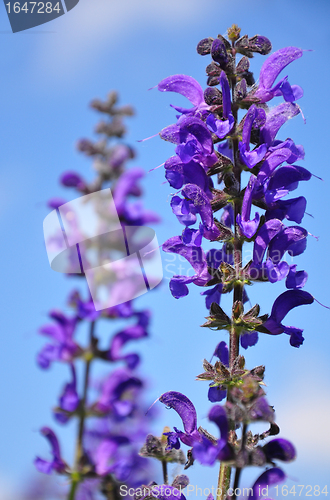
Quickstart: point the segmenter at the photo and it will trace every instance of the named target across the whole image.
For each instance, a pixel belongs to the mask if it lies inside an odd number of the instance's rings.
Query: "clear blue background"
[[[157,137],[141,144],[136,141],[154,134],[175,120],[175,112],[168,104],[182,104],[186,101],[178,95],[147,91],[169,74],[183,73],[193,76],[204,86],[206,65],[210,60],[197,55],[195,48],[199,39],[224,33],[232,23],[238,23],[249,36],[259,33],[270,38],[274,50],[291,45],[313,50],[287,68],[290,82],[304,87],[305,97],[299,102],[308,123],[297,117],[281,129],[281,138],[291,137],[306,148],[306,160],[301,164],[324,181],[315,178],[299,187],[299,193],[308,197],[308,211],[313,217],[305,216],[304,225],[313,236],[309,236],[307,251],[296,260],[299,269],[306,269],[310,276],[305,288],[321,302],[330,305],[329,286],[329,173],[329,22],[330,6],[328,0],[238,0],[92,0],[81,0],[73,10],[55,21],[25,32],[12,34],[4,5],[0,3],[0,85],[1,95],[0,216],[2,239],[1,266],[1,341],[0,384],[2,409],[0,415],[0,500],[17,500],[34,473],[32,461],[36,453],[46,455],[49,449],[37,431],[42,425],[54,425],[50,411],[68,374],[65,366],[55,366],[46,373],[36,367],[35,356],[45,340],[36,334],[51,308],[65,308],[65,298],[73,283],[49,269],[43,241],[42,222],[47,213],[46,200],[55,195],[76,196],[58,186],[58,177],[64,169],[76,170],[92,179],[91,163],[75,151],[75,141],[82,137],[89,137],[98,117],[86,106],[93,97],[104,98],[110,89],[119,89],[122,104],[132,103],[138,115],[130,120],[127,141],[135,146],[139,158],[130,165],[140,165],[147,171],[164,162],[174,149]],[[246,351],[248,367],[265,363],[269,402],[275,406],[283,437],[292,439],[298,450],[298,460],[285,468],[289,476],[288,484],[324,485],[328,482],[330,437],[329,428],[330,397],[329,384],[329,333],[330,311],[315,303],[291,312],[286,323],[304,328],[306,341],[300,349],[291,348],[286,335],[274,337],[262,336],[257,346]],[[207,426],[206,384],[193,380],[201,370],[201,359],[210,357],[217,342],[224,338],[223,334],[199,328],[207,312],[196,286],[187,298],[177,301],[169,295],[166,279],[162,287],[138,300],[142,307],[149,305],[153,310],[152,336],[137,347],[144,355],[144,372],[150,380],[150,402],[169,389],[183,392],[196,404],[201,426]],[[146,205],[160,213],[164,221],[157,231],[160,244],[182,229],[171,213],[169,202],[170,187],[166,186],[161,168],[145,176]],[[260,301],[263,313],[269,312],[276,296],[284,290],[284,282],[274,286],[255,286],[250,295],[252,303]],[[190,473],[191,482],[203,488],[217,485],[217,470],[196,466]],[[70,461],[75,429],[73,425],[59,430],[64,454]],[[157,433],[161,432],[163,425],[182,425],[176,414],[161,408]],[[244,486],[249,486],[259,473],[254,467],[243,475]],[[257,55],[251,62],[256,78],[264,57]],[[165,277],[169,278],[173,269],[164,257]],[[104,325],[104,336],[109,337],[109,326]]]

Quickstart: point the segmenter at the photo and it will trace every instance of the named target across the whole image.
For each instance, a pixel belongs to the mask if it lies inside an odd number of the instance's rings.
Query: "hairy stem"
[[[222,500],[226,498],[227,494],[227,492],[230,486],[231,469],[232,468],[222,463],[221,464],[219,473],[217,491],[216,500]]]
[[[236,491],[239,486],[239,482],[241,473],[242,472],[242,468],[236,468],[235,476],[234,481],[233,490],[233,494],[232,499],[235,500],[236,500]],[[247,428],[247,424],[245,423],[243,426],[242,434],[241,449],[243,451],[245,447],[246,437]]]

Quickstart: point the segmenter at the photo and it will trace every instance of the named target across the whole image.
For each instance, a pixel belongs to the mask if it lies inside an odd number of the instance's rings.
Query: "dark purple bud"
[[[236,41],[235,46],[236,51],[248,57],[253,57],[253,54],[249,46],[249,40],[248,35],[244,35]]]
[[[251,51],[260,53],[260,54],[264,55],[268,54],[271,50],[272,49],[272,45],[269,39],[263,36],[257,35],[255,35],[255,36],[249,39],[249,47]]]
[[[225,45],[221,39],[218,38],[213,41],[211,49],[211,55],[214,61],[218,62],[220,65],[224,65],[228,62],[228,57]]]
[[[244,74],[248,87],[249,86],[253,86],[255,84],[255,80],[252,72],[248,71]]]
[[[220,81],[219,77],[209,76],[211,77],[208,77],[207,81],[207,85],[211,87],[218,85]]]
[[[296,457],[296,451],[292,443],[285,439],[274,439],[266,444],[263,448],[264,453],[265,453],[268,461],[275,459],[281,460],[287,462],[294,460]]]
[[[249,60],[245,55],[239,62],[237,65],[236,70],[237,73],[244,73],[248,71],[249,69],[250,64]]]
[[[209,105],[221,105],[222,103],[222,94],[220,90],[216,88],[211,88],[209,87],[205,89],[204,94],[204,98],[205,102]]]
[[[63,173],[60,179],[60,181],[64,186],[69,187],[76,187],[78,188],[84,186],[85,183],[80,175],[74,172],[70,171]]]
[[[206,72],[208,76],[220,76],[221,72],[221,68],[220,67],[217,63],[213,62],[211,62],[206,68]]]
[[[175,477],[172,484],[172,487],[179,489],[180,491],[186,487],[189,483],[189,478],[185,475],[182,474]]]
[[[78,141],[76,146],[78,151],[84,152],[86,155],[91,156],[97,153],[97,151],[94,146],[93,142],[88,139],[82,139]]]
[[[234,101],[241,100],[246,97],[247,93],[247,83],[245,78],[243,78],[236,86],[234,94]]]
[[[214,39],[209,37],[209,38],[202,39],[197,45],[197,50],[198,54],[202,55],[206,55],[210,53],[211,51],[211,47]]]

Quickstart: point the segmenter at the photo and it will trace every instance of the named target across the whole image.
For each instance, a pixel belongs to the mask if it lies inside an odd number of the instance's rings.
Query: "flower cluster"
[[[141,443],[149,430],[153,412],[146,413],[147,407],[143,401],[146,384],[137,371],[141,358],[135,351],[126,351],[126,345],[149,336],[150,310],[137,310],[134,299],[102,310],[96,310],[91,295],[84,296],[77,288],[70,293],[67,304],[72,310],[71,314],[53,309],[49,314],[51,321],[40,328],[40,333],[49,339],[37,356],[38,365],[43,369],[49,369],[54,362],[66,363],[69,371],[69,380],[63,387],[53,414],[58,423],[65,424],[76,417],[78,424],[78,433],[75,462],[71,467],[61,454],[59,440],[51,428],[43,427],[40,432],[49,441],[52,459],[36,458],[35,465],[39,471],[48,474],[53,471],[71,478],[71,484],[68,498],[78,500],[99,498],[99,491],[106,495],[111,493],[113,499],[119,498],[119,486],[135,487],[150,480],[151,467],[147,460],[138,454]],[[96,100],[90,105],[106,117],[95,129],[100,138],[96,143],[86,139],[79,141],[77,148],[88,157],[92,157],[96,176],[90,183],[74,171],[65,172],[60,179],[63,186],[73,188],[80,194],[90,194],[111,186],[114,202],[122,227],[143,225],[160,220],[155,213],[145,209],[141,201],[131,201],[142,196],[142,191],[139,182],[145,173],[140,167],[126,169],[126,162],[134,157],[134,150],[120,141],[112,145],[113,139],[121,139],[125,132],[123,117],[133,115],[133,110],[130,106],[117,107],[117,94],[111,91],[106,102]],[[100,323],[116,322],[117,319],[123,326],[112,333],[107,345],[99,341],[96,330]],[[97,360],[107,364],[120,363],[101,380],[91,380],[91,366]],[[55,210],[66,202],[60,198],[52,198],[47,205]],[[107,210],[100,206],[99,213],[101,224],[108,216]],[[89,342],[81,342],[83,328],[89,330]],[[78,383],[79,375],[84,370],[83,381]],[[80,244],[80,253],[89,249]],[[84,231],[79,227],[74,227],[75,231]],[[56,248],[56,238],[51,243]],[[82,394],[78,389],[83,385]]]
[[[181,443],[188,446],[186,470],[196,461],[208,467],[220,462],[217,500],[236,497],[242,468],[250,466],[267,467],[251,488],[250,498],[261,499],[260,488],[282,482],[287,476],[277,465],[277,461],[288,462],[294,460],[297,452],[289,440],[278,438],[266,439],[279,433],[273,407],[268,403],[263,386],[264,365],[247,370],[243,356],[239,355],[239,347],[247,348],[257,343],[259,333],[274,335],[286,333],[292,346],[299,347],[304,341],[301,328],[284,325],[286,316],[293,308],[314,302],[313,296],[302,289],[307,281],[307,273],[290,262],[291,258],[300,255],[306,248],[308,231],[300,226],[306,210],[306,199],[302,196],[291,198],[286,197],[298,187],[300,181],[309,181],[312,173],[296,163],[304,158],[304,149],[290,138],[281,138],[281,127],[290,119],[302,113],[297,101],[304,95],[300,86],[289,84],[288,77],[277,79],[285,68],[303,55],[303,50],[296,47],[286,47],[270,54],[262,66],[257,85],[250,69],[249,59],[256,53],[267,55],[273,50],[270,41],[264,36],[240,36],[240,29],[234,24],[228,31],[228,37],[206,38],[197,43],[197,52],[203,56],[211,55],[212,61],[205,67],[208,77],[206,90],[190,76],[180,74],[165,78],[158,85],[158,91],[179,93],[190,101],[191,108],[173,106],[177,113],[177,121],[160,132],[160,138],[175,144],[175,155],[165,161],[165,176],[170,186],[176,190],[171,200],[172,211],[183,228],[182,234],[168,239],[162,246],[163,250],[185,257],[194,273],[173,276],[170,282],[170,292],[177,299],[188,295],[191,283],[203,288],[209,314],[202,326],[215,330],[226,330],[229,334],[229,347],[223,340],[216,346],[213,356],[219,359],[213,364],[205,359],[203,365],[204,371],[196,379],[209,381],[208,400],[215,404],[226,399],[223,405],[213,404],[207,418],[219,428],[219,436],[214,436],[198,425],[195,407],[185,395],[171,390],[159,397],[159,401],[177,412],[184,428],[166,432],[168,453],[181,450]],[[248,299],[246,288],[256,282],[274,283],[285,279],[286,290],[275,300],[270,314],[261,315],[258,303],[247,311],[244,306]],[[221,295],[233,292],[233,304],[230,317],[220,307]],[[252,434],[249,425],[257,421],[266,422],[269,428],[260,434]],[[249,243],[253,250],[252,259],[244,263],[244,243]],[[269,102],[278,97],[281,102],[270,108]],[[210,248],[210,242],[220,244],[220,248]],[[166,498],[175,498],[170,490]],[[231,484],[231,473],[235,468],[235,474]]]

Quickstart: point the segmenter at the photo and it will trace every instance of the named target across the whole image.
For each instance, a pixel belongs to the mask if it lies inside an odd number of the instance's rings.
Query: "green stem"
[[[164,484],[167,485],[168,483],[168,478],[167,461],[165,460],[162,461],[162,466],[163,474]]]
[[[79,481],[77,480],[72,480],[71,487],[68,498],[68,500],[74,500],[75,498],[75,494],[77,487],[79,483]]]
[[[75,470],[79,472],[80,464],[84,456],[83,441],[84,431],[85,425],[86,411],[87,395],[89,383],[90,366],[93,358],[88,356],[85,363],[85,371],[84,380],[83,395],[80,404],[80,416],[78,432],[76,451],[75,458]],[[72,479],[71,489],[69,495],[68,500],[75,500],[75,495],[76,489],[79,483],[79,479]],[[91,353],[94,346],[94,337],[95,321],[91,321],[90,330],[89,349]]]

